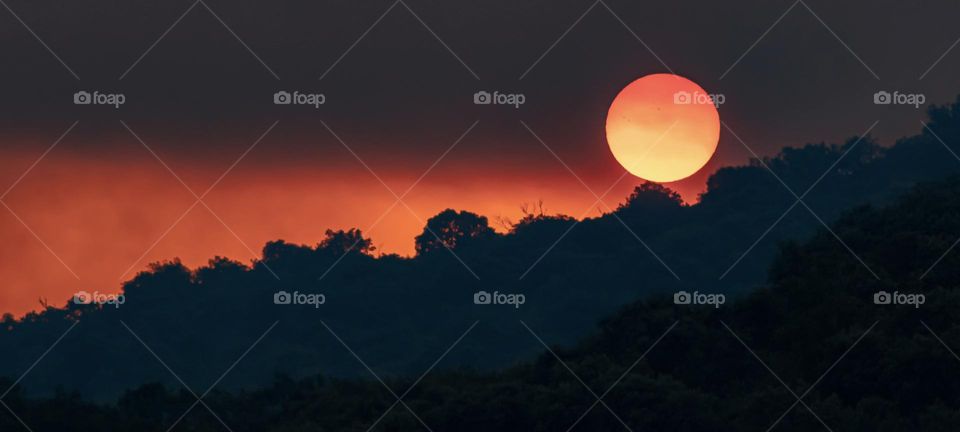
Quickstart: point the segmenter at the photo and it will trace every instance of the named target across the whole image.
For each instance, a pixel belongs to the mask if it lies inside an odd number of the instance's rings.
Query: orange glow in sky
[[[206,264],[210,258],[221,256],[247,263],[260,257],[264,243],[278,239],[313,246],[323,239],[326,230],[359,228],[380,252],[413,256],[415,239],[429,218],[449,208],[469,211],[487,217],[491,226],[502,233],[523,216],[522,207],[542,201],[547,214],[565,214],[576,218],[595,217],[617,208],[642,181],[623,174],[621,153],[611,157],[599,132],[603,113],[592,117],[596,138],[556,148],[556,156],[572,163],[572,168],[554,158],[520,126],[499,151],[489,151],[489,137],[472,136],[447,155],[445,133],[417,132],[417,140],[440,144],[412,148],[388,146],[415,139],[344,132],[365,163],[361,163],[324,130],[317,135],[296,132],[295,127],[277,131],[247,155],[250,138],[220,138],[216,129],[193,131],[181,138],[144,132],[150,151],[129,135],[102,134],[99,128],[78,129],[48,154],[44,152],[55,137],[38,138],[35,133],[9,137],[0,151],[0,185],[13,188],[0,198],[9,208],[0,208],[0,273],[4,277],[0,295],[0,311],[19,315],[39,308],[41,298],[53,306],[62,306],[78,291],[113,293],[150,263],[178,258],[192,269]],[[703,92],[697,85],[678,77],[653,75],[633,83],[616,99],[607,126],[613,141],[658,135],[675,117],[680,119],[657,148],[644,150],[660,160],[679,159],[677,163],[695,171],[709,159],[713,146],[689,147],[716,133],[716,111],[711,107],[674,107],[671,100],[677,88]],[[681,181],[667,184],[691,204],[704,189],[708,175],[721,164],[714,157],[706,167]],[[395,198],[414,185],[401,206]],[[654,171],[653,180],[662,180],[672,173]],[[708,123],[700,129],[689,123],[699,118]],[[598,206],[595,193],[610,190]],[[201,195],[216,184],[197,206],[194,194]],[[663,86],[648,88],[649,80],[663,81]],[[630,125],[638,121],[648,129],[640,130]],[[655,165],[641,165],[642,170],[660,169]],[[655,114],[659,108],[671,115]],[[442,161],[430,165],[442,153]]]
[[[314,245],[321,240],[326,229],[360,228],[381,252],[413,255],[414,237],[420,234],[427,219],[445,209],[468,210],[488,217],[495,230],[506,231],[499,219],[517,220],[522,217],[521,206],[543,200],[547,212],[592,217],[616,208],[638,183],[622,179],[599,206],[591,207],[596,198],[558,163],[534,173],[506,172],[488,178],[468,167],[440,164],[403,199],[415,214],[400,204],[385,214],[396,198],[375,178],[355,163],[338,170],[259,166],[245,160],[203,199],[213,212],[199,204],[183,216],[196,199],[156,161],[145,155],[136,160],[110,161],[78,158],[70,153],[54,151],[33,169],[4,199],[17,216],[0,207],[0,274],[4,274],[4,287],[0,291],[0,312],[22,313],[38,309],[40,297],[59,308],[77,291],[112,293],[151,262],[180,258],[191,269],[218,255],[247,263],[258,257],[265,242],[280,239],[295,243]],[[221,168],[170,163],[193,190],[200,194],[219,176]],[[10,185],[38,155],[31,153],[6,156],[0,179]],[[399,195],[417,180],[419,172],[391,172],[376,166],[385,182]],[[606,190],[623,171],[611,170],[598,178],[587,178],[594,190]],[[680,189],[688,200],[695,199],[699,185]]]

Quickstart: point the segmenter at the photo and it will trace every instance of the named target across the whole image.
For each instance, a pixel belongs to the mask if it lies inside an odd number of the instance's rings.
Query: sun
[[[672,182],[691,176],[703,167],[713,155],[718,145],[720,126],[719,116],[716,105],[723,102],[721,95],[711,95],[691,80],[674,74],[651,74],[638,79],[629,84],[616,96],[609,109],[606,122],[606,136],[611,151],[618,162],[630,173],[643,179],[658,182]]]

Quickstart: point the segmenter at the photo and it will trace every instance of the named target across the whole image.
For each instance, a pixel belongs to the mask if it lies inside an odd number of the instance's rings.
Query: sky
[[[522,204],[543,201],[547,211],[591,217],[618,205],[641,180],[630,176],[615,184],[623,172],[608,149],[602,132],[608,106],[621,88],[646,74],[672,72],[693,80],[709,92],[725,96],[718,113],[724,123],[717,152],[702,171],[670,186],[694,204],[710,173],[723,166],[745,163],[752,153],[771,156],[783,147],[823,141],[838,142],[868,130],[885,145],[920,130],[924,107],[874,104],[875,92],[922,94],[926,103],[951,103],[960,91],[956,81],[960,60],[955,23],[960,4],[950,1],[678,1],[674,2],[584,1],[383,1],[265,2],[216,0],[42,3],[12,0],[0,12],[0,51],[7,60],[0,75],[0,203],[0,275],[0,310],[20,314],[38,307],[40,297],[60,306],[77,290],[112,292],[150,262],[179,258],[193,267],[218,254],[249,263],[270,239],[315,244],[327,229],[361,228],[382,251],[409,254],[427,218],[448,207],[487,215],[495,227],[520,217]],[[73,95],[79,91],[124,94],[123,106],[75,105]],[[324,94],[323,106],[274,105],[274,92]],[[473,104],[477,91],[524,95],[522,106]],[[596,197],[609,189],[600,206]]]

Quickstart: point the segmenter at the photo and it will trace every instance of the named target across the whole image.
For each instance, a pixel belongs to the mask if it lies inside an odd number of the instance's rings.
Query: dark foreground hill
[[[176,387],[184,383],[200,392],[216,384],[216,390],[256,389],[271,383],[276,375],[353,378],[370,376],[354,354],[384,377],[415,376],[427,368],[476,321],[482,322],[445,357],[440,369],[467,368],[491,372],[531,358],[543,348],[519,322],[523,321],[549,342],[568,346],[588,335],[601,318],[640,298],[683,290],[744,295],[763,283],[780,241],[803,239],[837,219],[843,210],[867,203],[883,204],[921,181],[959,174],[960,104],[931,109],[928,129],[883,148],[866,136],[835,145],[819,144],[784,149],[777,157],[717,171],[698,205],[684,206],[675,194],[655,185],[641,185],[615,212],[583,220],[532,212],[504,235],[491,231],[487,219],[467,212],[444,211],[433,218],[417,241],[418,255],[412,258],[376,255],[359,231],[330,232],[314,247],[275,241],[264,246],[262,258],[247,265],[218,257],[199,269],[187,269],[176,261],[156,264],[123,285],[125,303],[118,308],[68,304],[16,319],[6,316],[0,338],[0,375],[14,379],[29,371],[19,383],[34,396],[51,395],[58,387],[100,401],[113,400],[124,391],[153,381]],[[845,229],[843,220],[823,242],[833,254],[827,270],[844,265],[851,271],[838,276],[860,277],[864,271],[885,281],[896,271],[928,267],[937,257],[905,252],[909,242],[862,264],[875,244],[861,242],[861,229]],[[323,306],[274,304],[274,296],[280,292],[325,295]],[[475,304],[475,293],[524,294],[521,306]],[[773,271],[800,274],[781,261]],[[59,340],[50,355],[31,365]],[[811,325],[831,326],[832,322],[811,321]],[[806,327],[783,327],[802,333]]]
[[[125,394],[115,406],[92,405],[66,393],[44,400],[26,399],[17,388],[3,400],[34,431],[164,431],[176,423],[179,430],[285,431],[363,431],[375,424],[378,430],[429,430],[490,431],[644,430],[694,432],[775,430],[780,431],[955,431],[960,421],[960,360],[951,350],[960,349],[960,326],[955,316],[960,307],[960,251],[950,251],[960,236],[960,176],[947,181],[924,184],[884,209],[863,207],[847,213],[831,227],[863,260],[849,259],[849,252],[827,229],[819,230],[807,241],[782,245],[765,287],[719,308],[675,305],[668,295],[633,303],[600,324],[599,331],[573,348],[548,350],[532,361],[496,372],[440,371],[398,379],[341,380],[324,377],[276,380],[272,387],[252,392],[231,393],[214,390],[200,403],[186,390],[172,391],[160,385],[146,385]],[[549,325],[536,326],[514,320],[499,322],[481,321],[476,328],[504,326],[515,329],[512,337],[543,349],[538,340]],[[897,301],[922,298],[917,304],[875,304],[886,291]],[[12,416],[0,416],[0,431],[20,428]],[[450,357],[468,351],[470,334],[452,348]]]

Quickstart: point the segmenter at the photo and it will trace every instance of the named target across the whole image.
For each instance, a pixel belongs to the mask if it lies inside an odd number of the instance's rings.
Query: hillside
[[[768,299],[770,307],[827,307],[809,291],[830,289],[821,294],[847,303],[852,288],[858,296],[881,285],[893,292],[895,280],[905,282],[950,245],[949,230],[932,239],[913,233],[864,238],[867,210],[836,221],[844,210],[866,204],[883,205],[919,182],[960,173],[960,165],[944,144],[960,142],[960,104],[930,109],[929,129],[884,148],[868,137],[782,150],[779,156],[717,171],[698,205],[685,206],[673,192],[652,184],[641,185],[615,212],[581,221],[565,216],[532,212],[505,234],[493,233],[485,217],[462,211],[444,211],[427,222],[445,244],[441,244],[427,230],[418,239],[417,257],[377,256],[359,231],[327,232],[317,245],[294,245],[279,240],[265,245],[261,259],[247,264],[218,257],[202,268],[188,269],[175,260],[156,264],[122,285],[126,301],[120,308],[52,302],[54,306],[18,319],[7,315],[0,338],[0,376],[18,377],[68,329],[77,324],[50,355],[19,383],[33,396],[51,395],[58,387],[89,399],[109,402],[128,389],[153,381],[176,387],[180,382],[151,355],[150,349],[193,388],[254,389],[270,384],[277,374],[298,378],[318,375],[343,378],[368,377],[368,373],[331,333],[346,341],[371,368],[388,377],[413,376],[428,368],[474,321],[482,322],[445,358],[441,369],[468,368],[491,372],[533,358],[543,347],[518,324],[522,319],[546,341],[568,346],[590,334],[597,321],[633,301],[680,290],[727,293],[732,298],[752,292],[764,282],[770,267],[781,290],[808,293],[784,305]],[[782,333],[819,347],[819,339],[809,342],[815,328],[831,328],[860,316],[847,311],[808,322],[813,329],[791,323],[773,326],[781,316],[760,314],[777,333],[756,335],[767,340]],[[791,278],[805,273],[796,266],[806,254],[831,253],[818,274],[837,273],[818,286],[791,285]],[[324,305],[274,305],[274,295],[280,291],[325,295]],[[525,295],[523,306],[473,304],[478,291]],[[820,233],[803,248],[790,245],[774,263],[778,244]],[[221,381],[221,374],[263,334],[263,340]],[[822,223],[837,221],[836,236],[823,233]],[[930,251],[905,251],[928,244]],[[854,278],[859,285],[834,285]],[[805,198],[802,206],[790,190]],[[939,281],[933,272],[924,281]],[[919,218],[933,217],[916,209]],[[868,271],[856,256],[870,264]]]
[[[321,376],[299,380],[278,378],[270,388],[248,393],[213,392],[204,400],[217,417],[197,405],[179,426],[193,431],[218,430],[221,420],[235,431],[363,430],[376,422],[382,430],[419,430],[421,421],[433,430],[486,431],[569,430],[619,430],[625,423],[631,430],[714,431],[755,431],[775,426],[778,431],[840,430],[849,431],[949,431],[960,421],[960,363],[949,351],[960,347],[960,325],[951,316],[960,306],[960,253],[945,254],[960,232],[960,177],[923,185],[883,209],[863,207],[847,213],[832,226],[878,275],[877,280],[824,229],[805,242],[783,245],[765,287],[720,308],[675,305],[666,295],[634,303],[602,322],[594,335],[573,347],[545,352],[532,361],[497,372],[435,371],[420,379],[388,379],[384,384],[405,397],[402,405],[376,380],[340,380]],[[109,430],[114,431],[163,431],[197,400],[187,392],[171,392],[160,385],[147,385],[126,393],[115,407],[89,405],[66,393],[47,400],[27,400],[16,390],[6,400],[37,431]],[[925,302],[919,306],[874,304],[874,293],[884,290],[925,295]],[[516,338],[537,347],[541,329],[515,322]],[[467,343],[453,348],[452,357],[469,350]],[[15,428],[12,418],[2,418],[0,426]],[[604,396],[602,404],[591,393]]]

